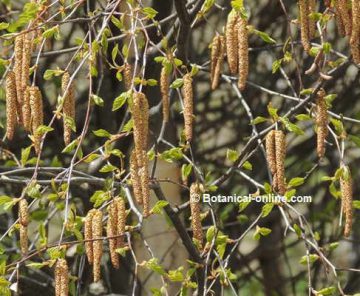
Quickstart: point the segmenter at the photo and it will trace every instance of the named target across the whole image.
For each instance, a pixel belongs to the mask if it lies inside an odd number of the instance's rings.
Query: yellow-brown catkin
[[[26,255],[28,252],[28,231],[27,226],[20,224],[20,248],[22,255]]]
[[[124,245],[124,239],[126,223],[126,208],[124,199],[120,197],[118,197],[114,199],[114,203],[115,202],[118,214],[117,219],[117,233],[119,236],[117,240],[117,246],[118,248],[122,248]]]
[[[308,0],[308,8],[309,26],[309,38],[312,39],[315,37],[316,31],[316,22],[311,16],[312,13],[316,13],[316,0]]]
[[[27,199],[21,199],[19,202],[18,217],[19,215],[19,223],[24,226],[27,226],[29,223],[28,203],[26,200]]]
[[[7,121],[6,122],[6,137],[10,140],[12,140],[17,123],[17,107],[16,86],[16,81],[15,74],[12,70],[7,74],[6,79],[6,84],[5,88],[6,94],[6,117]]]
[[[69,280],[68,267],[67,263],[65,259],[58,259],[55,266],[55,296],[68,296],[69,294]]]
[[[30,37],[31,33],[24,35],[23,40],[22,62],[21,85],[21,96],[22,94],[21,102],[25,103],[24,102],[25,98],[25,92],[27,88],[29,79],[30,70],[31,62],[32,44],[32,40]],[[22,121],[24,124],[24,116],[23,112],[24,108],[23,107],[24,105],[21,106],[22,110],[21,110]]]
[[[185,127],[185,138],[188,142],[192,140],[193,130],[193,93],[192,78],[190,74],[185,74],[183,78],[183,86],[182,90],[183,96],[184,111],[183,112]]]
[[[24,92],[23,104],[22,109],[22,113],[23,123],[25,130],[29,131],[30,133],[31,129],[31,116],[30,97],[30,88],[31,87],[27,86]]]
[[[138,163],[136,157],[136,153],[134,149],[131,153],[130,160],[130,171],[131,181],[134,193],[135,199],[139,205],[142,205],[143,203],[141,187],[141,182],[139,174],[139,170]]]
[[[85,248],[85,252],[87,256],[89,264],[93,264],[93,244],[91,240],[93,239],[93,235],[92,224],[93,218],[96,210],[94,208],[87,213],[84,224],[84,230]]]
[[[126,90],[130,90],[132,86],[132,80],[133,72],[132,67],[129,63],[125,63],[124,66],[124,73],[123,71],[124,82]]]
[[[340,35],[344,36],[345,35],[346,35],[344,23],[343,23],[340,13],[337,11],[336,10],[335,17],[336,22],[337,26],[337,29]]]
[[[348,36],[351,36],[352,26],[352,20],[348,5],[347,4],[347,0],[336,0],[335,2],[336,14],[338,14],[340,18],[345,30],[345,34]]]
[[[309,33],[310,35],[309,24],[309,0],[300,0],[298,1],[299,11],[300,24],[301,32],[301,41],[305,51],[308,53],[311,47],[310,42],[310,38]]]
[[[225,46],[225,38],[226,37],[218,35],[214,37],[211,50],[211,87],[213,90],[217,88],[219,83],[220,77],[222,70],[226,47]]]
[[[70,76],[69,72],[66,71],[63,75],[62,80],[62,84],[63,106],[63,111],[64,133],[64,141],[65,145],[69,144],[71,140],[71,135],[72,129],[70,120],[75,120],[75,94],[73,82],[70,83]]]
[[[106,234],[109,239],[109,246],[110,258],[113,266],[117,269],[119,268],[119,257],[117,252],[116,254],[117,244],[117,239],[115,238],[109,238],[111,237],[115,237],[117,234],[117,220],[118,214],[116,205],[113,201],[108,207],[108,217],[106,229]]]
[[[14,71],[16,78],[17,110],[18,119],[19,123],[21,123],[22,117],[22,112],[21,108],[23,100],[22,85],[22,63],[23,53],[24,35],[22,34],[18,35],[15,39],[14,50],[15,55],[14,56],[15,61],[14,66]]]
[[[146,151],[143,151],[144,154],[143,159],[143,166],[144,167],[140,168],[139,172],[141,183],[142,194],[143,200],[143,215],[144,217],[148,217],[150,213],[150,191],[149,182],[148,163],[148,159],[146,153]]]
[[[352,3],[352,28],[350,41],[350,45],[353,58],[354,62],[358,64],[360,64],[360,2],[357,0],[353,0]]]
[[[232,10],[228,16],[225,32],[226,45],[226,49],[227,59],[230,71],[230,73],[234,75],[238,72],[238,29],[237,25],[239,18],[239,17],[238,13],[233,10]]]
[[[316,105],[316,114],[317,136],[317,153],[319,158],[323,157],[325,153],[325,141],[328,134],[327,123],[328,125],[328,118],[326,102],[324,98],[326,94],[324,90],[325,89],[320,89],[317,94]]]
[[[42,96],[40,91],[38,87],[34,86],[30,87],[29,86],[30,104],[31,113],[32,131],[34,139],[34,144],[35,150],[37,154],[39,153],[40,149],[41,140],[42,136],[37,130],[38,127],[43,124],[43,107]]]
[[[270,170],[273,176],[276,174],[276,161],[275,142],[275,130],[271,130],[266,136],[265,140],[265,144],[267,160]]]
[[[166,67],[162,67],[161,73],[160,76],[160,88],[162,100],[162,106],[163,120],[164,122],[168,122],[169,120],[169,109],[170,105],[169,86],[169,75],[167,71]]]
[[[194,183],[190,186],[190,198],[191,220],[191,224],[193,232],[193,238],[199,246],[201,250],[202,249],[203,243],[203,235],[201,221],[200,197],[201,193],[201,192],[198,184]]]
[[[351,175],[350,171],[348,167],[344,167],[344,169],[342,175],[340,179],[340,188],[342,199],[342,204],[343,212],[345,215],[345,221],[344,236],[347,237],[349,236],[351,231],[352,225],[353,211],[352,207],[353,193],[353,184]]]
[[[276,131],[275,132],[275,141],[276,163],[276,170],[277,186],[277,190],[280,195],[284,195],[286,191],[285,174],[285,167],[284,162],[285,164],[286,150],[286,144],[285,135],[282,131],[278,130]]]
[[[240,19],[239,17],[238,28],[239,52],[238,56],[239,58],[239,75],[238,86],[241,91],[245,89],[248,76],[249,68],[248,42],[248,38],[247,19],[241,17]]]
[[[94,282],[98,282],[100,280],[101,276],[101,260],[103,252],[103,241],[101,240],[102,234],[103,225],[102,224],[102,220],[103,216],[101,211],[99,210],[95,210],[93,217],[92,224],[92,233],[94,241],[93,242],[93,278]]]

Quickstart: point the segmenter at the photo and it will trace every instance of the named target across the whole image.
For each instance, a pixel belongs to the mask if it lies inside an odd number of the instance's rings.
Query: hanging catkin
[[[14,57],[15,61],[14,66],[14,71],[16,79],[16,88],[17,106],[17,110],[18,122],[22,124],[22,104],[23,100],[22,83],[22,63],[23,53],[24,35],[22,34],[18,35],[15,39],[14,50]]]
[[[245,89],[246,83],[248,77],[249,65],[248,44],[248,38],[247,19],[245,18],[239,17],[238,28],[239,51],[238,57],[239,55],[239,75],[238,86],[241,91]]]
[[[6,84],[5,88],[6,94],[6,120],[7,118],[6,125],[6,137],[10,140],[12,140],[17,123],[17,107],[16,86],[16,81],[15,74],[13,71],[9,71],[9,72],[6,77]]]
[[[285,135],[281,130],[277,130],[276,132],[275,130],[275,142],[276,162],[276,166],[277,190],[280,195],[284,195],[286,191],[285,174],[285,165],[284,165],[286,153],[286,144]]]
[[[353,212],[352,208],[353,192],[353,184],[351,175],[350,171],[348,167],[344,167],[342,175],[340,179],[340,188],[342,199],[342,204],[343,212],[345,215],[345,221],[344,236],[347,237],[349,236],[351,231],[352,225]]]
[[[93,264],[93,241],[92,243],[93,236],[92,223],[94,215],[96,210],[94,208],[87,213],[84,224],[84,230],[85,248],[85,252],[87,256],[89,264]]]
[[[310,35],[309,22],[309,1],[311,0],[300,0],[298,1],[299,11],[300,24],[301,32],[301,41],[305,51],[307,52],[309,51],[311,47],[310,42],[310,38],[309,33]]]
[[[276,174],[276,161],[275,142],[275,130],[271,130],[266,136],[265,140],[265,144],[267,160],[270,170],[273,176]]]
[[[203,235],[201,221],[200,197],[201,192],[198,184],[197,183],[193,183],[190,188],[190,198],[191,220],[191,224],[193,232],[193,238],[199,246],[200,249],[202,249],[203,243]]]
[[[237,74],[238,70],[238,28],[237,24],[239,20],[239,16],[237,12],[233,10],[229,13],[228,17],[225,32],[226,45],[226,49],[227,59],[231,75]]]
[[[34,139],[34,145],[36,153],[38,154],[40,150],[41,139],[41,135],[37,130],[39,126],[43,124],[43,107],[42,96],[40,91],[38,87],[34,86],[30,87],[29,86],[30,103],[31,115],[32,127],[32,131]]]
[[[31,87],[27,86],[24,92],[24,98],[23,102],[22,111],[23,123],[25,130],[31,132],[31,115],[30,96],[30,88]]]
[[[166,67],[162,67],[160,77],[160,88],[162,100],[162,106],[163,120],[164,122],[168,122],[169,120],[169,107],[170,103],[169,90],[169,75]]]
[[[71,133],[72,131],[71,122],[67,119],[70,118],[75,121],[75,92],[73,82],[70,83],[70,77],[71,79],[69,72],[66,71],[63,75],[62,80],[62,84],[63,106],[63,119],[64,125],[64,141],[65,145],[69,144],[71,140]]]
[[[123,199],[119,197],[116,197],[109,206],[108,209],[107,235],[109,237],[117,237],[109,240],[109,247],[111,262],[115,268],[119,268],[119,255],[115,250],[124,246],[124,239],[123,235],[125,234],[125,226],[126,214],[125,203]]]
[[[130,90],[132,86],[132,80],[133,72],[131,64],[130,64],[126,62],[124,65],[124,70],[123,74],[124,78],[124,82],[126,90]]]
[[[136,157],[136,153],[134,149],[131,153],[130,160],[130,171],[131,181],[134,193],[135,199],[139,205],[142,205],[143,203],[141,187],[141,182],[139,174],[139,169]]]
[[[225,38],[224,36],[216,35],[213,40],[211,50],[211,87],[213,90],[217,88],[219,81],[223,64],[224,57],[226,48],[225,47]]]
[[[69,282],[68,267],[67,263],[65,259],[58,259],[55,266],[55,296],[68,296],[69,294]]]
[[[350,45],[353,58],[353,59],[356,64],[360,64],[360,2],[357,0],[352,0],[352,28],[350,41]]]
[[[348,36],[351,36],[352,26],[352,19],[351,14],[347,5],[347,0],[336,0],[335,2],[336,14],[338,14],[342,24],[343,24],[345,30],[345,34]]]
[[[313,19],[312,18],[311,14],[316,13],[316,0],[308,0],[308,8],[309,26],[309,39],[313,39],[315,37],[316,29],[316,21]]]
[[[183,80],[183,89],[182,87],[184,109],[183,113],[185,126],[185,138],[187,141],[191,141],[192,137],[193,121],[193,95],[192,78],[190,74],[189,73],[184,75]]]
[[[23,114],[25,103],[25,93],[28,86],[29,77],[30,71],[31,58],[32,48],[32,40],[30,37],[30,33],[28,33],[24,35],[23,40],[22,62],[21,82],[21,96],[22,94],[21,102],[23,102],[23,105],[21,105],[22,111],[21,115],[22,117],[21,119],[24,124],[24,114]]]
[[[27,203],[26,199],[21,199],[19,202],[19,206],[18,213],[20,228],[20,244],[21,254],[26,255],[28,251],[28,236],[27,227],[29,223],[28,203]]]
[[[326,94],[324,90],[325,89],[320,89],[317,94],[316,105],[316,114],[317,136],[317,153],[319,158],[323,157],[325,153],[325,141],[328,134],[327,123],[328,125],[328,118],[326,102],[324,98]]]
[[[102,220],[103,216],[101,211],[99,210],[95,210],[93,215],[92,224],[92,233],[94,241],[93,242],[93,278],[94,282],[98,282],[100,280],[101,274],[101,260],[103,252],[103,242],[101,238],[102,238],[102,227],[103,229]]]

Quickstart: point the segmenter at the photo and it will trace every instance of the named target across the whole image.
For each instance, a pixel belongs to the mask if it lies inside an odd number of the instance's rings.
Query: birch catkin
[[[43,107],[42,96],[40,91],[38,87],[34,86],[30,87],[29,86],[30,103],[31,115],[32,127],[32,131],[34,138],[34,144],[36,153],[38,154],[40,150],[41,139],[42,135],[37,131],[38,127],[43,124]]]
[[[342,204],[343,212],[345,215],[345,221],[344,236],[347,237],[350,235],[352,226],[353,212],[352,208],[353,194],[353,183],[350,171],[348,167],[344,167],[344,169],[342,175],[340,179],[340,188],[342,199]]]
[[[238,13],[234,10],[232,10],[228,16],[225,32],[226,45],[226,49],[227,59],[231,75],[237,74],[238,70],[238,29],[237,25],[239,18],[239,17]]]
[[[352,28],[350,41],[350,45],[353,58],[354,62],[358,64],[360,64],[360,2],[357,0],[352,0]]]
[[[17,110],[18,120],[20,124],[22,121],[22,112],[21,108],[23,99],[22,86],[22,65],[23,53],[24,35],[23,34],[19,35],[15,38],[14,51],[14,57],[15,61],[14,66],[14,71],[16,78]]]
[[[272,175],[275,175],[276,173],[276,161],[275,142],[275,130],[271,130],[266,136],[265,140],[265,144],[267,160]]]
[[[117,239],[115,238],[109,238],[117,235],[117,231],[116,230],[117,226],[116,224],[118,215],[116,206],[114,202],[112,202],[108,207],[108,217],[106,230],[106,234],[109,239],[109,246],[110,258],[113,266],[117,269],[119,268],[119,258],[117,252],[116,254],[117,244]]]
[[[62,80],[62,87],[63,103],[63,107],[64,137],[64,141],[65,145],[69,144],[71,140],[71,134],[72,130],[71,121],[69,121],[69,117],[70,118],[75,121],[75,96],[74,98],[75,92],[73,82],[70,83],[70,76],[69,72],[66,71],[63,75]]]
[[[95,210],[94,213],[92,223],[92,233],[94,241],[93,242],[93,278],[94,282],[98,282],[100,280],[101,276],[101,260],[103,252],[103,243],[101,239],[102,235],[102,227],[103,229],[102,220],[103,216],[101,211],[99,210]]]
[[[93,237],[92,223],[94,215],[96,210],[94,208],[87,213],[84,224],[84,230],[85,248],[85,252],[87,256],[89,264],[93,264],[93,245],[92,241]]]
[[[67,263],[65,259],[58,259],[55,266],[55,295],[58,296],[68,296],[69,294],[69,282],[68,267]]]
[[[24,98],[23,102],[22,111],[23,123],[25,130],[31,132],[31,115],[30,96],[30,88],[31,87],[27,86],[24,92]]]
[[[133,75],[132,70],[133,72],[132,67],[129,63],[125,63],[124,66],[124,82],[126,90],[130,90],[132,86],[132,77]]]
[[[185,138],[188,142],[192,140],[193,118],[193,95],[192,78],[190,74],[189,73],[184,75],[183,80],[183,86],[182,90],[184,102],[184,111],[183,111],[185,126]]]
[[[239,17],[238,28],[239,51],[238,58],[239,56],[239,75],[238,86],[241,91],[245,89],[246,83],[248,77],[249,65],[248,44],[248,38],[247,19],[245,18]]]
[[[17,106],[16,85],[16,81],[15,74],[13,71],[9,71],[9,72],[6,77],[6,87],[5,85],[6,97],[6,137],[10,140],[12,140],[17,123]]]
[[[299,11],[300,24],[301,32],[301,41],[305,51],[308,53],[311,47],[310,44],[310,39],[309,32],[310,34],[309,25],[309,1],[312,1],[310,0],[300,0],[298,1]]]
[[[191,220],[191,224],[193,232],[193,238],[199,246],[201,250],[202,249],[203,243],[203,235],[201,221],[200,199],[200,196],[201,192],[198,184],[194,183],[193,183],[190,188],[190,198]]]
[[[309,39],[313,39],[315,37],[316,29],[316,22],[313,18],[312,20],[311,14],[316,12],[316,0],[308,0],[308,8],[309,26]]]
[[[344,27],[345,33],[347,36],[351,36],[352,26],[352,20],[350,12],[347,5],[347,0],[336,0],[335,3],[336,12],[339,16]]]
[[[27,227],[29,223],[28,203],[25,199],[21,199],[19,202],[18,217],[19,217],[20,229],[20,244],[21,254],[26,255],[28,251],[28,231]]]
[[[225,37],[223,36],[219,35],[215,36],[212,43],[211,54],[211,87],[213,90],[217,88],[219,81],[223,64],[224,57],[226,48],[225,47]]]
[[[20,247],[21,253],[23,256],[27,254],[28,252],[28,230],[27,226],[26,226],[20,224]]]
[[[328,125],[328,118],[326,102],[324,98],[326,94],[324,90],[325,89],[320,89],[317,94],[316,105],[316,114],[317,136],[317,153],[319,158],[323,157],[325,153],[325,141],[328,134],[327,123]]]
[[[285,135],[282,131],[278,130],[276,131],[275,132],[275,142],[276,162],[276,166],[277,190],[280,195],[284,195],[286,191],[285,174],[285,165],[284,165],[286,153],[286,146]]]
[[[135,198],[138,204],[141,205],[143,204],[142,194],[141,187],[141,182],[139,174],[139,170],[138,163],[136,157],[136,153],[134,149],[131,153],[130,160],[130,171],[131,181],[134,193]]]
[[[28,86],[29,77],[30,71],[31,58],[32,48],[32,40],[30,37],[30,33],[24,34],[23,41],[22,59],[22,63],[21,82],[20,80],[21,86],[21,95],[22,97],[20,101],[24,103],[25,99],[25,92]],[[22,108],[22,114],[21,112],[22,119],[23,124],[24,122],[24,116],[23,112],[24,108]],[[24,106],[23,104],[21,107]]]
[[[161,73],[160,76],[160,88],[162,100],[162,106],[163,120],[164,122],[168,122],[169,120],[169,107],[170,103],[169,90],[169,76],[166,67],[162,67]]]

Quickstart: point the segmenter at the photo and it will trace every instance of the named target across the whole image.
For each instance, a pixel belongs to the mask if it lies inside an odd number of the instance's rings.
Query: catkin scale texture
[[[121,235],[117,240],[117,247],[119,248],[123,247],[124,243],[124,238],[126,222],[126,209],[125,202],[123,198],[118,197],[114,199],[114,203],[115,203],[118,215],[117,216],[117,226],[116,224],[117,234],[120,235]]]
[[[352,28],[350,41],[350,45],[353,58],[353,59],[356,64],[360,64],[360,2],[357,0],[352,0]]]
[[[31,115],[32,127],[32,131],[34,138],[34,144],[36,153],[38,154],[40,150],[41,138],[42,136],[38,133],[37,128],[41,125],[43,124],[43,107],[42,96],[40,91],[38,87],[34,86],[30,87],[29,86],[30,103]]]
[[[132,85],[132,80],[133,72],[132,67],[129,63],[125,63],[124,66],[124,82],[126,90],[130,90]]]
[[[102,235],[102,227],[103,229],[102,220],[103,216],[101,211],[99,210],[95,210],[92,221],[92,235],[94,240],[93,243],[93,278],[94,282],[98,282],[100,280],[101,274],[101,260],[103,252],[103,243],[101,239]]]
[[[222,70],[226,47],[225,44],[225,38],[226,37],[218,35],[214,37],[212,45],[211,54],[211,87],[213,90],[216,89],[219,83],[221,72]]]
[[[19,223],[24,226],[27,226],[29,223],[28,203],[26,200],[27,199],[21,199],[19,202],[19,209],[18,213],[19,219]]]
[[[279,194],[284,195],[286,191],[285,174],[285,165],[284,165],[286,153],[286,144],[285,135],[282,131],[278,130],[276,131],[275,132],[275,140],[276,162],[276,171],[277,185],[277,189]]]
[[[65,145],[69,144],[71,140],[71,134],[72,130],[71,125],[66,119],[67,118],[71,118],[75,121],[75,96],[74,98],[75,93],[74,86],[72,82],[70,84],[70,80],[71,78],[69,72],[66,71],[63,75],[62,79],[62,83],[63,105],[63,112],[64,118],[63,116],[64,126],[64,139]]]
[[[326,94],[324,90],[322,89],[317,93],[316,106],[316,114],[317,136],[317,153],[319,158],[323,157],[325,153],[325,141],[328,134],[327,123],[328,125],[328,118],[326,102],[324,98]]]
[[[162,100],[162,105],[163,121],[168,123],[169,119],[170,97],[169,94],[169,75],[168,75],[166,67],[162,67],[162,69],[160,75],[160,88]]]
[[[20,247],[21,253],[22,255],[26,255],[28,252],[28,231],[27,226],[20,224]]]
[[[349,11],[347,4],[347,0],[337,0],[335,1],[336,15],[337,13],[340,20],[341,18],[341,22],[343,25],[345,33],[347,36],[351,36],[352,26],[352,18]]]
[[[227,21],[225,33],[226,45],[226,49],[227,59],[230,71],[232,75],[236,74],[238,71],[238,29],[237,24],[239,19],[239,15],[233,10],[232,10],[229,15]]]
[[[30,97],[30,93],[29,86],[27,86],[24,92],[24,97],[22,109],[23,124],[26,131],[31,131],[31,114]]]
[[[203,235],[201,221],[201,217],[200,200],[199,202],[201,191],[200,193],[199,185],[195,183],[193,183],[190,188],[190,198],[191,220],[191,224],[193,232],[193,237],[199,244],[200,248],[202,248],[203,242]]]
[[[119,268],[119,257],[117,253],[116,254],[117,244],[117,239],[115,238],[109,238],[117,235],[117,220],[118,214],[116,205],[113,201],[108,207],[108,217],[106,229],[107,236],[109,239],[109,246],[110,258],[113,266],[117,269]]]
[[[94,208],[87,213],[84,224],[84,239],[86,240],[85,245],[85,250],[88,260],[89,264],[93,264],[93,244],[91,240],[93,239],[92,221],[95,213],[95,212]]]
[[[193,118],[193,93],[192,78],[190,74],[186,74],[183,78],[183,86],[182,91],[183,95],[184,111],[183,111],[185,126],[185,138],[188,142],[192,140]]]
[[[22,112],[21,108],[23,100],[22,85],[22,63],[23,53],[24,35],[23,34],[19,35],[15,38],[14,51],[14,57],[15,61],[14,66],[14,71],[16,78],[16,87],[17,107],[17,111],[18,119],[19,123],[21,123],[22,117]]]
[[[131,181],[134,193],[135,198],[138,204],[141,205],[143,204],[142,194],[141,187],[141,182],[139,174],[139,170],[138,163],[136,157],[136,153],[134,149],[131,153],[130,160],[130,171]]]
[[[344,236],[347,237],[350,235],[352,226],[353,212],[352,208],[353,194],[353,183],[351,175],[348,167],[344,167],[344,171],[347,171],[347,176],[341,176],[340,181],[340,188],[342,199],[342,204],[343,212],[345,216]]]
[[[58,259],[55,266],[55,295],[58,296],[68,296],[69,294],[69,282],[68,267],[67,263],[65,259]]]
[[[300,0],[298,1],[299,11],[300,24],[301,34],[301,41],[305,51],[307,52],[311,49],[310,42],[310,38],[309,33],[310,35],[309,24],[309,1],[311,0]]]
[[[266,136],[265,140],[265,144],[267,160],[272,175],[275,175],[276,173],[276,161],[275,142],[275,130],[271,130]]]
[[[30,71],[31,58],[32,48],[32,38],[31,40],[30,35],[29,33],[24,35],[23,40],[22,62],[21,73],[21,96],[22,96],[21,100],[24,104],[25,98],[25,92],[28,86],[29,77]],[[23,115],[24,108],[22,108],[25,104],[21,106],[22,109],[22,114],[21,112],[22,119],[23,124],[24,122],[24,113]]]
[[[17,123],[17,102],[16,85],[16,81],[15,74],[13,71],[9,71],[9,72],[6,77],[6,84],[5,88],[6,96],[6,137],[10,140],[12,140]]]
[[[316,12],[316,0],[308,0],[308,4],[309,8],[308,8],[309,26],[309,38],[312,39],[315,37],[316,29],[316,21],[311,18],[311,14]]]
[[[245,89],[246,83],[248,77],[249,67],[248,43],[248,37],[247,20],[244,18],[239,18],[238,27],[239,52],[238,56],[239,62],[238,66],[239,68],[239,73],[238,86],[241,91]]]

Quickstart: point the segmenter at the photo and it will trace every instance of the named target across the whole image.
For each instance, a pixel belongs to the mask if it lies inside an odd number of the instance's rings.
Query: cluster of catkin
[[[115,197],[108,207],[108,218],[106,230],[109,241],[109,246],[110,256],[112,264],[115,268],[119,268],[119,255],[115,250],[124,246],[124,239],[126,220],[126,211],[125,204],[124,200],[120,197]]]
[[[183,84],[182,91],[183,99],[184,111],[183,111],[185,130],[185,137],[186,141],[190,142],[192,140],[193,132],[193,121],[194,117],[193,112],[194,98],[193,91],[192,78],[190,73],[188,73],[184,75],[183,80]]]
[[[133,95],[132,111],[134,136],[134,149],[131,154],[130,161],[130,165],[131,179],[134,191],[135,198],[139,204],[143,204],[143,213],[144,217],[149,216],[150,206],[149,172],[148,171],[148,159],[147,155],[148,135],[149,107],[147,98],[142,92],[135,92]]]
[[[323,157],[325,153],[325,142],[328,134],[328,130],[327,126],[328,122],[327,105],[326,104],[325,97],[326,93],[325,93],[324,89],[320,89],[317,94],[316,103],[316,115],[317,137],[317,153],[319,158]]]
[[[169,89],[170,91],[169,84],[169,75],[168,70],[164,65],[161,70],[160,77],[160,89],[162,101],[162,105],[163,121],[167,123],[169,120],[169,114],[170,102]]]
[[[103,244],[102,239],[103,225],[102,221],[103,215],[100,209],[91,209],[88,213],[85,219],[84,227],[85,249],[89,264],[93,264],[93,282],[99,282],[101,275],[101,260],[103,252]]]
[[[63,107],[63,112],[64,138],[64,142],[66,146],[70,143],[71,139],[72,126],[71,122],[75,120],[75,90],[74,85],[72,81],[70,82],[71,78],[69,72],[65,71],[62,77],[62,85]]]
[[[225,35],[226,47],[226,53],[230,71],[233,75],[239,73],[238,86],[241,91],[245,89],[249,68],[248,43],[248,32],[247,21],[246,17],[241,15],[233,9],[229,15],[227,21]]]
[[[19,201],[18,210],[18,215],[20,227],[20,247],[22,255],[26,255],[28,251],[28,227],[29,221],[28,204],[26,200],[27,199],[22,199]]]
[[[226,41],[224,36],[220,35],[216,35],[213,39],[211,47],[211,87],[213,90],[217,88],[219,81],[223,65],[226,49]]]
[[[286,154],[286,143],[285,134],[280,130],[271,130],[266,136],[265,141],[267,160],[269,167],[273,177],[273,187],[275,191],[282,195],[284,195],[286,191],[285,172],[285,165],[284,165]]]
[[[316,30],[316,22],[309,16],[316,11],[316,0],[300,0],[298,1],[299,11],[299,15],[301,31],[301,41],[305,51],[309,52],[311,48],[310,41],[310,40],[314,38]]]
[[[55,265],[55,296],[68,296],[69,294],[69,278],[67,261],[64,259],[58,259]]]
[[[353,210],[352,211],[353,191],[353,183],[350,170],[346,165],[345,167],[344,165],[342,174],[340,178],[340,188],[342,200],[342,209],[345,216],[344,236],[348,237],[350,234],[352,226]]]
[[[193,183],[190,187],[190,198],[191,220],[191,225],[193,232],[193,238],[196,243],[199,247],[201,250],[203,246],[203,234],[201,222],[201,216],[200,201],[201,191],[198,183]]]

